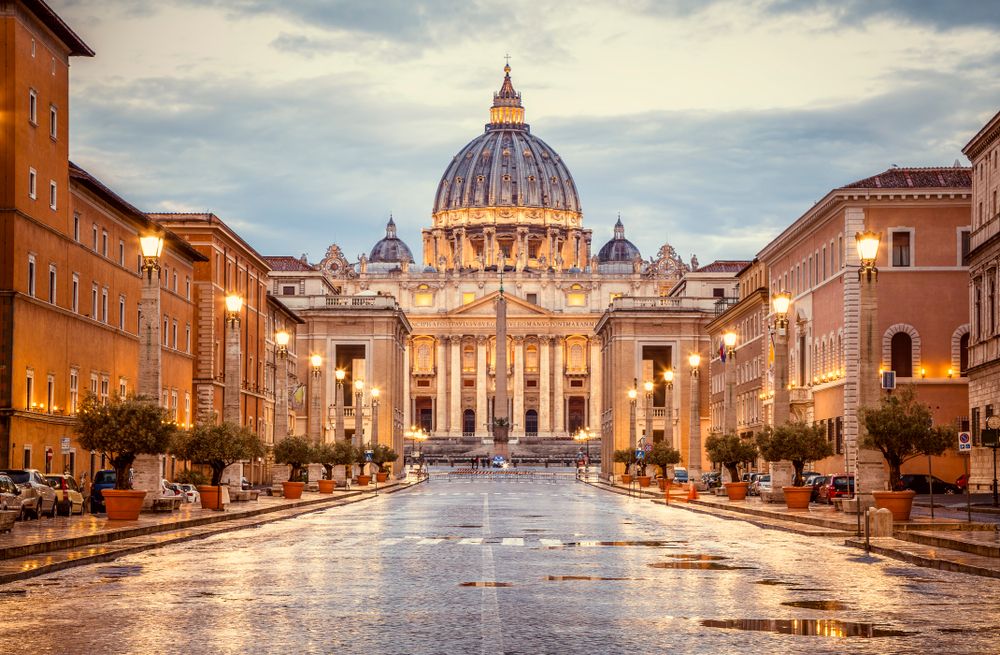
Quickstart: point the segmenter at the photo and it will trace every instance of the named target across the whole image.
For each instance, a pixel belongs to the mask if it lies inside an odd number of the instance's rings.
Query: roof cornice
[[[986,147],[1000,138],[1000,111],[980,129],[980,130],[966,145],[962,151],[972,162]]]

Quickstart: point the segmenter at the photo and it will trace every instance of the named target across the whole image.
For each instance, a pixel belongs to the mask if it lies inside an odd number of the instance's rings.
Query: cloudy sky
[[[892,166],[953,165],[966,141],[1000,108],[1000,13],[994,0],[804,0],[587,0],[462,0],[156,0],[49,0],[98,55],[72,61],[72,158],[142,208],[163,211],[214,211],[264,254],[307,254],[315,262],[334,241],[351,257],[372,247],[391,211],[418,260],[421,228],[429,225],[433,193],[448,161],[465,143],[481,133],[509,51],[515,86],[521,92],[532,131],[557,149],[574,174],[596,248],[609,236],[617,213],[647,258],[666,240],[686,257],[695,252],[703,263],[715,258],[749,258],[830,189]]]

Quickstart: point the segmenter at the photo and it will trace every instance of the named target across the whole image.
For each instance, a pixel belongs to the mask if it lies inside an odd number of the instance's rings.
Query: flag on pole
[[[719,353],[721,361],[724,362],[726,361],[726,351],[724,342],[720,342]]]
[[[775,348],[774,337],[773,332],[770,336],[769,352],[768,359],[769,364],[773,365],[775,358]]]

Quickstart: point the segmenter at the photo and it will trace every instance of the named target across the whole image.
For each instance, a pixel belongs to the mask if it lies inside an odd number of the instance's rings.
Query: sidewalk
[[[1000,577],[1000,534],[995,523],[960,520],[954,517],[932,518],[918,514],[905,523],[894,523],[894,536],[870,540],[873,552],[922,566],[989,577]],[[838,511],[833,507],[813,504],[808,510],[790,510],[782,504],[764,503],[760,498],[750,497],[744,501],[729,501],[727,497],[701,492],[698,499],[687,502],[675,502],[673,495],[668,505],[691,511],[698,512],[732,520],[743,520],[766,528],[784,530],[808,536],[841,537],[846,545],[865,548],[864,538],[857,536],[857,517]],[[640,490],[601,480],[591,480],[586,483],[617,493],[631,495],[663,503],[663,493],[656,490]]]
[[[208,510],[189,504],[171,513],[143,513],[137,521],[110,521],[101,516],[90,515],[18,522],[12,532],[0,535],[0,584],[36,576],[79,565],[112,560],[124,555],[166,545],[244,528],[374,498],[374,486],[363,490],[359,488],[327,494],[305,493],[300,500],[289,500],[279,497],[261,496],[258,501],[233,503],[224,511]],[[420,482],[403,480],[379,486],[379,493],[393,493],[407,489]]]

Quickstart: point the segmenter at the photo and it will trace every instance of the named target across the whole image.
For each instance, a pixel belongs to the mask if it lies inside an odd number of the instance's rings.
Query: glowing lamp
[[[692,368],[698,368],[700,364],[700,355],[697,353],[691,353],[688,358],[689,364]]]

